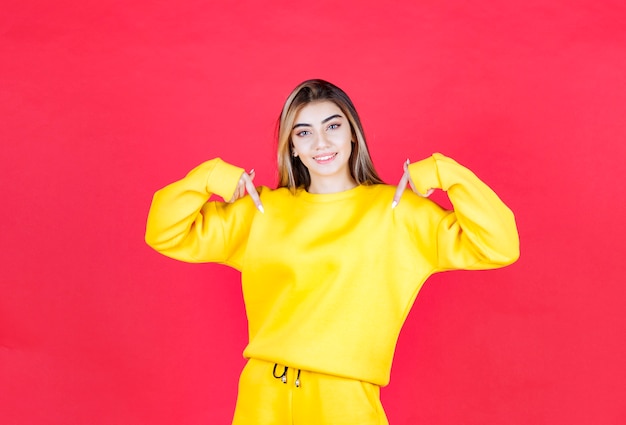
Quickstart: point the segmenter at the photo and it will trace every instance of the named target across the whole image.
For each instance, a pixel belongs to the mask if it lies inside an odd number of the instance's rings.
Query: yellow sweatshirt
[[[249,328],[249,343],[244,352],[244,356],[297,368],[384,385],[388,383],[393,354],[401,327],[424,281],[434,272],[455,269],[488,269],[508,265],[519,257],[519,241],[513,214],[500,200],[495,193],[466,168],[439,153],[408,167],[412,178],[421,194],[434,187],[446,190],[455,210],[448,211],[408,190],[395,209],[390,208],[396,187],[385,185],[359,186],[348,191],[329,194],[311,194],[301,189],[294,194],[285,188],[273,190],[262,187],[258,190],[266,213],[259,212],[248,195],[232,204],[216,201],[207,202],[212,192],[226,199],[231,198],[243,170],[216,159],[201,164],[180,181],[171,184],[155,193],[147,222],[146,241],[153,248],[167,256],[187,262],[219,262],[240,270]]]

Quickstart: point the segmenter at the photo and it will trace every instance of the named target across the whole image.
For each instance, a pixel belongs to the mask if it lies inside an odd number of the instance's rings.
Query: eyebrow
[[[335,118],[343,118],[343,116],[339,114],[335,114],[333,115],[328,117],[321,121],[321,124],[323,124]],[[311,124],[303,123],[297,123],[299,124],[295,124],[292,128],[292,130],[297,128],[300,127],[308,127],[312,126]]]

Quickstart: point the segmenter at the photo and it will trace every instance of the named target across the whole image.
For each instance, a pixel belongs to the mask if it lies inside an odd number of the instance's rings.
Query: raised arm
[[[519,256],[519,238],[513,213],[488,186],[479,179],[473,172],[444,155],[437,153],[426,159],[407,166],[411,185],[417,193],[426,194],[432,189],[441,189],[446,191],[455,211],[443,212],[441,218],[436,227],[437,253],[437,268],[441,270],[452,269],[485,269],[501,267],[515,262]]]
[[[164,255],[186,262],[216,262],[225,263],[238,268],[246,242],[250,224],[257,210],[251,197],[246,197],[231,203],[214,201],[208,202],[212,193],[216,194],[227,200],[236,199],[244,170],[226,163],[217,158],[205,162],[188,173],[186,177],[163,188],[155,193],[148,216],[145,239],[148,245]]]

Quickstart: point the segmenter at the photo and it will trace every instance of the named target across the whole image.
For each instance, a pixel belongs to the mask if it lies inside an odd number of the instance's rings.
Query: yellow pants
[[[380,401],[380,387],[374,384],[290,368],[254,359],[250,359],[242,372],[239,383],[239,392],[233,421],[233,425],[305,425],[309,424],[322,425],[389,425]]]

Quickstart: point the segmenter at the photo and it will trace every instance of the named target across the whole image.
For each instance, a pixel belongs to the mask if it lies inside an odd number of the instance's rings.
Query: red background
[[[274,132],[276,118],[289,91],[304,78],[326,78],[348,91],[359,108],[379,172],[391,184],[400,178],[403,159],[417,160],[439,150],[468,166],[493,187],[516,213],[522,242],[522,259],[507,269],[485,272],[453,272],[434,276],[424,287],[400,337],[390,384],[381,394],[392,424],[626,424],[625,214],[624,173],[626,123],[626,8],[622,1],[573,0],[510,2],[473,1],[429,2],[398,1],[366,6],[361,1],[266,2],[2,0],[0,16],[1,266],[0,273],[0,424],[229,424],[246,340],[246,325],[237,272],[215,265],[192,265],[172,261],[150,250],[143,241],[146,215],[153,192],[204,160],[217,156],[257,172],[257,184],[275,185]]]

